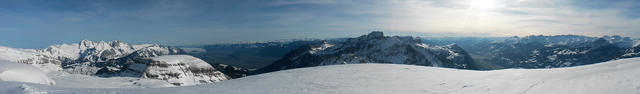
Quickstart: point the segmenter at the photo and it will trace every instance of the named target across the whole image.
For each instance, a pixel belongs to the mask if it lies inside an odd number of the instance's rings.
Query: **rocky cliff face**
[[[141,78],[147,78],[164,80],[168,82],[177,86],[183,86],[203,84],[210,83],[218,82],[231,79],[221,72],[217,70],[210,65],[203,61],[197,58],[187,55],[166,55],[164,56],[160,56],[143,59],[137,61],[146,63],[146,67],[144,72],[141,76]]]
[[[444,67],[466,69],[471,69],[475,68],[474,62],[466,52],[456,45],[439,46],[435,46],[424,44],[419,38],[411,37],[407,37],[391,36],[393,37],[384,36],[382,32],[375,32],[355,38],[351,38],[344,42],[336,43],[328,43],[326,41],[319,45],[309,45],[301,47],[289,53],[284,57],[272,64],[264,68],[257,70],[256,73],[261,73],[287,69],[325,65],[344,64],[371,63],[383,63],[404,64],[430,66]]]

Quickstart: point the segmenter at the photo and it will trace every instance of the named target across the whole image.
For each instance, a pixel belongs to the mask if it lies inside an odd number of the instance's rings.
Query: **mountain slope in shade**
[[[425,44],[418,38],[413,37],[385,36],[384,37],[383,32],[374,31],[367,35],[365,35],[355,38],[348,38],[345,42],[331,43],[325,41],[319,45],[311,45],[303,46],[289,53],[279,60],[272,64],[256,71],[256,73],[262,73],[288,69],[326,65],[345,64],[354,64],[372,62],[385,63],[418,65],[465,69],[475,69],[474,61],[471,58],[466,52],[455,44],[444,46],[434,46]]]
[[[61,87],[31,84],[27,84],[31,90],[52,93],[120,93],[153,94],[171,94],[178,93],[201,94],[215,93],[232,94],[321,94],[329,93],[350,94],[636,94],[640,93],[640,72],[640,58],[630,58],[583,66],[563,68],[545,69],[511,69],[487,71],[479,71],[409,65],[387,64],[355,64],[324,66],[288,70],[255,75],[214,84],[186,87],[133,89],[127,88],[95,89],[61,88]],[[9,94],[13,90],[22,91],[20,83],[0,82],[0,93]]]
[[[212,64],[211,66],[233,79],[237,78],[246,77],[248,73],[249,75],[250,70],[249,70],[245,68],[234,66],[227,65],[223,64]]]

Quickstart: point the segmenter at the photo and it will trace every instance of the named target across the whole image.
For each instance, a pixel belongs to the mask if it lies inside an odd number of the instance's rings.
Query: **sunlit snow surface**
[[[0,81],[10,81],[23,82],[34,83],[50,85],[55,85],[55,81],[51,79],[47,77],[47,76],[44,72],[37,68],[30,65],[0,60]]]
[[[0,94],[17,93],[12,91],[34,91],[58,94],[76,93],[80,94],[91,93],[113,93],[136,94],[142,93],[155,94],[208,94],[212,93],[227,94],[321,94],[329,93],[348,94],[466,94],[640,94],[640,58],[631,58],[596,64],[569,68],[545,69],[512,69],[489,71],[477,71],[430,67],[407,65],[381,64],[361,64],[339,65],[294,69],[269,73],[204,85],[166,88],[83,88],[77,87],[71,88],[58,85],[54,86],[11,82],[0,82]]]

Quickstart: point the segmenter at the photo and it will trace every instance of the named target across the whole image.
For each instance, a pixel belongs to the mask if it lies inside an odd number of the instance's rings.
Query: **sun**
[[[495,2],[493,1],[495,0],[472,0],[470,3],[471,7],[475,8],[484,9],[492,9],[497,7]]]

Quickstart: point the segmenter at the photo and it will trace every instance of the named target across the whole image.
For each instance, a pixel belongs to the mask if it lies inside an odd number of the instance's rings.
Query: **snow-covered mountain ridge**
[[[167,46],[163,46],[155,44],[146,44],[134,45],[118,41],[102,41],[96,42],[85,40],[76,44],[70,44],[54,45],[44,49],[20,49],[5,47],[0,47],[0,60],[4,60],[33,65],[47,72],[54,72],[63,71],[69,73],[75,74],[92,75],[104,77],[138,77],[164,80],[177,85],[192,85],[217,82],[230,79],[205,62],[197,58],[189,56],[170,56],[172,60],[166,60],[164,59],[157,62],[164,61],[181,62],[179,66],[173,66],[177,68],[192,68],[188,70],[182,70],[173,68],[149,68],[149,62],[142,61],[156,61],[153,57],[163,56],[167,55],[186,54],[182,49],[175,47]],[[175,76],[181,79],[191,79],[197,82],[183,84],[189,81],[173,81],[168,78],[156,78],[143,76],[143,73],[148,73],[151,71],[164,71],[159,73],[171,73]]]
[[[466,52],[455,44],[444,46],[437,46],[425,44],[418,38],[409,36],[405,37],[395,36],[384,36],[383,32],[375,31],[365,35],[355,38],[350,38],[343,42],[331,43],[325,41],[319,45],[311,45],[303,46],[295,50],[290,52],[282,58],[269,66],[257,70],[256,73],[262,73],[295,68],[319,66],[325,65],[346,64],[353,64],[373,62],[399,64],[404,64],[430,66],[465,69],[474,69],[475,67],[474,62]]]
[[[129,44],[119,41],[102,41],[96,42],[84,40],[82,42],[74,44],[53,45],[43,49],[18,49],[6,47],[0,47],[0,59],[27,64],[31,64],[35,66],[47,66],[41,68],[44,70],[58,71],[63,70],[68,72],[89,75],[128,75],[127,71],[128,65],[133,64],[132,60],[142,58],[164,55],[175,54],[181,54],[185,53],[181,49],[174,47],[155,45],[157,44],[147,44],[135,45]],[[113,73],[117,72],[117,74]],[[119,74],[124,73],[126,74]]]
[[[184,87],[162,88],[142,88],[136,89],[126,88],[92,89],[66,88],[53,86],[26,84],[32,90],[56,94],[61,93],[78,93],[89,94],[112,93],[159,94],[187,93],[192,94],[206,94],[214,92],[228,94],[324,94],[328,93],[349,94],[388,94],[393,93],[408,94],[521,94],[640,94],[640,73],[640,58],[630,58],[589,65],[574,67],[546,69],[510,69],[487,71],[479,71],[411,65],[387,64],[352,64],[324,66],[294,69],[255,75],[214,84]],[[0,93],[9,94],[13,91],[22,91],[25,85],[18,83],[0,82]]]

